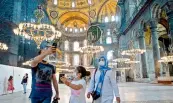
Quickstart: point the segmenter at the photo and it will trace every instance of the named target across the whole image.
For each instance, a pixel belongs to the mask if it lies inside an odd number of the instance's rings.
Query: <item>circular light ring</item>
[[[84,53],[97,53],[103,51],[104,51],[104,50],[103,46],[85,46],[78,49],[80,50],[80,51]]]
[[[128,61],[124,63],[130,64],[133,64],[140,63],[140,61]]]
[[[113,60],[115,62],[126,62],[131,60],[128,58],[118,58]]]
[[[146,50],[140,49],[133,49],[129,50],[125,50],[121,52],[123,53],[120,54],[125,55],[131,55],[144,54],[142,53],[146,52]]]
[[[161,58],[162,59],[157,62],[173,62],[173,56],[165,56]]]

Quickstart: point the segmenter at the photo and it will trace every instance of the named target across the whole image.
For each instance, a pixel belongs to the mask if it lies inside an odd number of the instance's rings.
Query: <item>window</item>
[[[119,19],[118,16],[115,16],[115,20],[117,23]]]
[[[86,66],[87,66],[87,54],[84,54],[83,59],[83,65]]]
[[[86,46],[87,46],[87,40],[84,40],[83,45]]]
[[[88,0],[88,4],[91,5],[92,4],[92,0]]]
[[[107,52],[107,59],[110,60],[108,61],[113,60],[113,52],[115,51],[111,50]]]
[[[80,50],[79,49],[79,42],[75,41],[77,42],[74,42],[73,46],[73,50],[76,51]]]
[[[115,21],[115,16],[112,16],[111,19],[111,21]]]
[[[107,30],[107,35],[110,35],[110,29]]]
[[[69,50],[69,41],[66,40],[64,44],[66,44],[64,46],[65,50]]]
[[[80,32],[83,32],[83,28],[80,28]]]
[[[69,63],[69,56],[70,55],[66,54],[65,53],[64,58],[65,63]]]
[[[65,30],[66,31],[69,29],[66,27]]]
[[[75,8],[75,2],[73,0],[72,5],[72,7]]]
[[[72,30],[74,29],[70,28],[70,32],[74,31]]]
[[[106,39],[106,43],[109,44],[113,43],[112,42],[112,38],[111,37],[107,37]]]
[[[78,31],[78,29],[76,27],[74,31],[75,31],[76,34]]]
[[[79,64],[79,55],[77,54],[76,53],[73,57],[73,66],[78,66]]]
[[[109,18],[107,17],[105,17],[105,21],[106,23],[109,22]]]
[[[54,5],[57,5],[59,3],[57,2],[59,1],[55,0],[53,1]]]

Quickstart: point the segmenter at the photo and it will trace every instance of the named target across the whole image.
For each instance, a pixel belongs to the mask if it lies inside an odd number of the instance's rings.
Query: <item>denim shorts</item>
[[[41,98],[43,97],[38,98],[40,97],[32,97],[31,99],[31,103],[51,103],[51,97]]]

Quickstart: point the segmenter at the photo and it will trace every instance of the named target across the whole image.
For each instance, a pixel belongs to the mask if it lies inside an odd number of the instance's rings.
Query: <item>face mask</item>
[[[104,66],[105,64],[105,62],[104,61],[100,61],[99,64],[100,66]]]
[[[75,78],[77,78],[77,73],[75,71],[73,74],[74,79]]]

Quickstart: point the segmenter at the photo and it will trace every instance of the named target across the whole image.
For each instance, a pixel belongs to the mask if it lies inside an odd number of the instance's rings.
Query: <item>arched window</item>
[[[107,37],[106,39],[106,43],[109,44],[113,43],[112,42],[112,38],[111,37]]]
[[[87,46],[87,40],[84,40],[83,42],[83,46]]]
[[[65,50],[69,50],[69,41],[66,40],[64,44],[64,48]]]
[[[64,58],[65,63],[69,63],[69,56],[70,55],[66,54],[65,53]]]
[[[113,60],[113,52],[115,51],[111,50],[107,52],[107,59],[109,60]]]
[[[87,66],[87,54],[84,54],[83,57],[83,65],[86,66]]]
[[[75,41],[73,45],[73,49],[74,51],[78,51],[79,49],[79,42]]]
[[[78,66],[79,64],[79,55],[77,54],[76,53],[73,57],[73,66]]]

